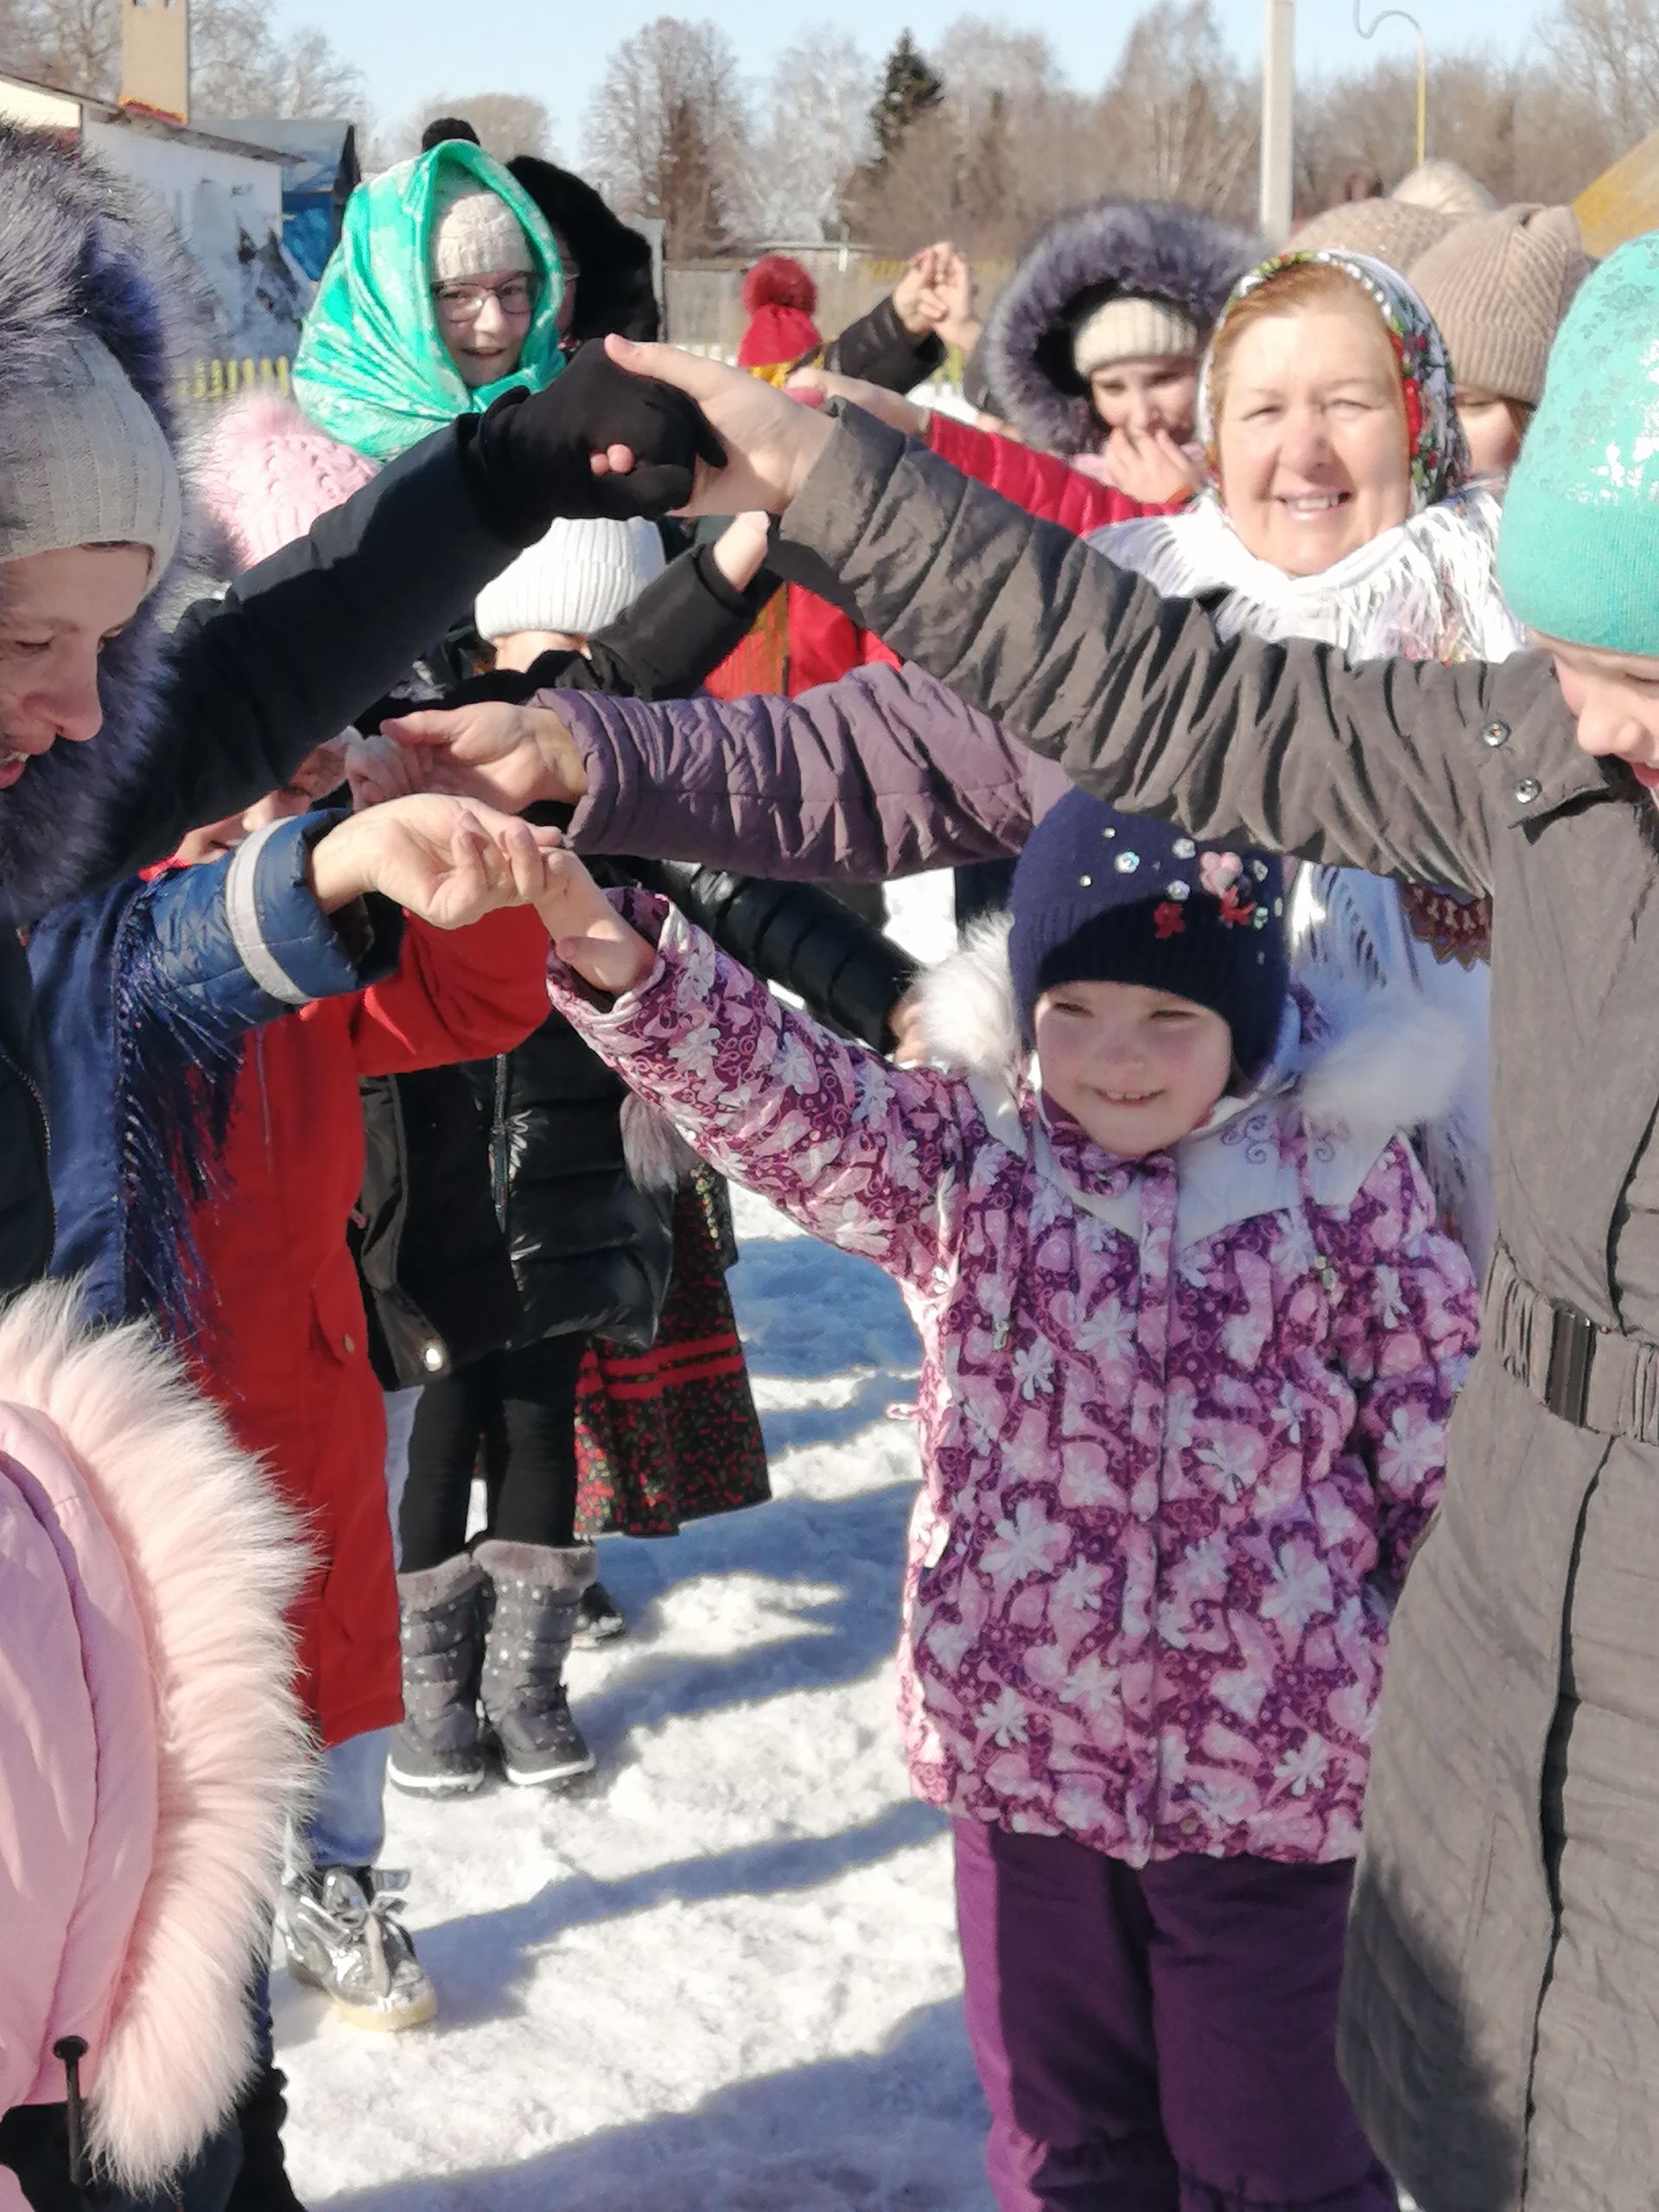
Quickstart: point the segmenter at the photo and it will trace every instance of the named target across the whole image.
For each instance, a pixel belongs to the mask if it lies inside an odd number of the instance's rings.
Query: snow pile
[[[886,1414],[912,1394],[916,1343],[895,1290],[869,1263],[803,1238],[766,1206],[736,1193],[743,1261],[733,1279],[772,1457],[774,1503],[654,1545],[607,1542],[601,1570],[634,1623],[627,1641],[573,1662],[572,1702],[600,1757],[600,1775],[582,1794],[553,1798],[496,1788],[473,1802],[439,1808],[391,1795],[388,1863],[413,1870],[410,1917],[442,2005],[432,2028],[384,2039],[340,2026],[279,1969],[274,1979],[279,2058],[291,2075],[290,2165],[302,2197],[328,2212],[984,2212],[983,2111],[963,2032],[946,1834],[938,1816],[909,1800],[898,1747],[891,1666],[904,1532],[917,1472],[912,1429]],[[930,957],[949,944],[948,884],[928,879],[896,894],[900,934]]]

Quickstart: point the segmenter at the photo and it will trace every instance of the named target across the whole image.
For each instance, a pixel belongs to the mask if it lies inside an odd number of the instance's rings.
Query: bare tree
[[[274,34],[259,0],[192,0],[192,106],[196,111],[228,118],[255,115],[354,117],[363,110],[365,89],[360,72],[343,60],[321,30],[302,29],[283,38]],[[119,90],[122,0],[12,0],[0,19],[10,66],[31,68],[66,88],[113,100]]]
[[[1119,188],[1133,194],[1185,201],[1197,207],[1236,214],[1249,212],[1256,157],[1259,105],[1254,84],[1243,77],[1223,38],[1211,0],[1158,0],[1132,26],[1117,69],[1100,105],[1103,137],[1113,148]]]
[[[365,86],[361,72],[343,60],[321,30],[300,30],[284,38],[275,35],[260,0],[192,0],[192,105],[203,114],[232,117],[271,114],[282,116],[356,116],[365,105]]]
[[[32,67],[48,80],[67,89],[113,100],[118,90],[121,36],[120,0],[23,0],[15,11],[19,48],[8,49],[15,67]]]
[[[652,22],[613,52],[588,111],[584,143],[594,179],[621,213],[659,218],[666,223],[668,251],[676,259],[705,255],[722,245],[742,211],[740,204],[749,170],[747,118],[734,49],[714,22],[664,16]]]
[[[410,151],[415,150],[426,122],[441,112],[462,118],[473,124],[484,148],[503,162],[523,154],[550,158],[554,151],[554,135],[550,115],[545,102],[533,95],[494,92],[461,97],[445,95],[441,105],[431,103],[417,122],[407,126]]]
[[[1560,0],[1552,15],[1540,22],[1537,34],[1561,91],[1605,120],[1621,153],[1648,135],[1659,121],[1659,0]]]
[[[837,229],[840,204],[849,177],[874,150],[869,114],[874,71],[855,41],[841,32],[823,32],[810,36],[786,50],[774,65],[760,105],[766,121],[753,143],[747,182],[751,219],[758,234],[768,237],[826,237]]]

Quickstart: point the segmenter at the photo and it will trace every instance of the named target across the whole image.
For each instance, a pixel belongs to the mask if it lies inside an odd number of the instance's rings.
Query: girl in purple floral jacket
[[[925,1478],[910,1543],[900,1699],[915,1788],[953,1816],[969,2027],[993,2120],[988,2165],[1003,2212],[1191,2212],[1318,2205],[1325,2212],[1391,2212],[1395,2200],[1338,2082],[1333,2038],[1344,1922],[1392,1601],[1441,1485],[1446,1422],[1476,1339],[1476,1285],[1460,1248],[1436,1230],[1424,1177],[1398,1129],[1437,1109],[1457,1072],[1441,1037],[1403,1054],[1420,1095],[1402,1097],[1397,1024],[1389,1062],[1288,985],[1279,861],[1206,847],[1073,792],[1038,826],[1015,875],[1011,931],[985,932],[929,986],[938,1066],[897,1069],[794,1014],[660,902],[607,903],[571,855],[558,855],[542,910],[556,943],[552,997],[637,1090],[663,1104],[707,1157],[826,1239],[872,1257],[905,1286],[925,1342],[919,1409]]]

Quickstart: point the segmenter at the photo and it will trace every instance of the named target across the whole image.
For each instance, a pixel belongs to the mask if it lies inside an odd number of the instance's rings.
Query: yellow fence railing
[[[212,404],[257,391],[287,395],[289,388],[290,360],[287,358],[231,358],[197,360],[188,365],[177,385],[179,400],[188,404]]]

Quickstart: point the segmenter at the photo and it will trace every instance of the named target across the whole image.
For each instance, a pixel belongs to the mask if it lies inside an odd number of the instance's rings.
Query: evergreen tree
[[[903,31],[885,64],[881,87],[871,115],[877,146],[876,168],[890,161],[917,118],[942,102],[944,89],[942,80],[924,58],[907,29]]]

